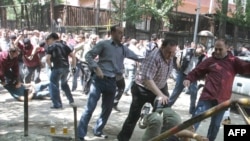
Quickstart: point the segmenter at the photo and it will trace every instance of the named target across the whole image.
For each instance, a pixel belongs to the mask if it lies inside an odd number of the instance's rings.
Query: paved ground
[[[73,118],[73,108],[69,106],[68,102],[65,96],[62,95],[63,107],[65,107],[61,110],[54,110],[50,109],[51,100],[33,100],[29,102],[29,137],[23,137],[23,121],[24,117],[23,110],[23,103],[13,100],[11,96],[0,86],[0,92],[1,96],[0,103],[0,141],[27,141],[25,140],[34,141],[51,141],[50,132],[50,121],[53,120],[56,124],[56,135],[67,137],[74,137]],[[104,130],[105,133],[109,135],[108,141],[113,141],[120,130],[123,123],[127,115],[131,100],[131,96],[123,96],[120,102],[119,107],[121,109],[120,113],[113,111],[107,124]],[[190,115],[188,114],[189,96],[185,94],[182,94],[173,108],[181,115],[183,121],[189,119]],[[72,94],[78,107],[77,112],[77,119],[79,120],[86,102],[87,96],[79,92],[81,91],[77,91]],[[95,122],[99,115],[100,111],[100,101],[93,115],[89,125],[89,131],[86,139],[89,140],[98,141],[101,139],[94,138],[92,134],[92,128]],[[140,141],[144,130],[140,129],[137,126],[131,140],[132,141]],[[198,133],[205,135],[207,131],[209,122],[211,120],[207,119],[202,122],[202,123],[198,131]],[[231,113],[232,124],[244,124],[244,122],[239,114]],[[68,123],[69,131],[68,135],[62,135],[62,124],[64,119],[67,119]],[[217,141],[223,141],[223,126],[221,126],[220,131],[218,135]],[[173,88],[174,82],[169,80],[170,90]],[[63,141],[63,139],[58,139],[58,141]],[[65,139],[69,141],[71,139]]]

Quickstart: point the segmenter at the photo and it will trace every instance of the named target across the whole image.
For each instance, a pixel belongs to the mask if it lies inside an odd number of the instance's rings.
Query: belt
[[[115,79],[117,77],[113,77],[105,76],[102,78],[107,79]]]

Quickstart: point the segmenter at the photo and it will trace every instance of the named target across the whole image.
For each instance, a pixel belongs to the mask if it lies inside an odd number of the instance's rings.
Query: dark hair
[[[116,26],[112,26],[111,25],[110,30],[111,33],[116,31],[117,26],[115,25]]]
[[[50,33],[46,38],[46,40],[51,39],[58,40],[59,38],[58,34],[53,32],[54,33]]]
[[[160,47],[162,47],[165,48],[163,47],[176,46],[177,45],[177,41],[176,41],[172,39],[164,39],[162,42],[162,46]]]
[[[157,34],[152,34],[151,36],[151,40],[155,40],[153,41],[157,40]]]
[[[30,39],[28,38],[24,38],[23,41],[24,44],[29,44],[27,45],[31,44]]]
[[[215,41],[220,41],[224,42],[225,45],[228,45],[228,41],[227,40],[223,38],[220,38]]]

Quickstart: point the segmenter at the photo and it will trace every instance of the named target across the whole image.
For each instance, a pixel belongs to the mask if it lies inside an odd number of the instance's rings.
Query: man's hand
[[[76,72],[76,68],[75,67],[71,68],[72,75],[73,74]]]
[[[162,94],[162,95],[158,97],[159,102],[163,105],[166,105],[168,102],[168,97],[166,95]]]
[[[102,79],[103,79],[104,76],[102,71],[98,66],[95,70],[95,72],[97,76],[98,77]]]
[[[190,81],[189,80],[185,80],[184,79],[183,84],[185,87],[189,87],[190,85]]]
[[[27,58],[30,60],[34,59],[33,58],[33,55],[32,55]]]
[[[21,83],[19,81],[15,86],[16,88],[20,88],[21,87]]]
[[[195,133],[194,135],[194,139],[197,141],[208,141],[210,140],[206,137],[199,135]]]

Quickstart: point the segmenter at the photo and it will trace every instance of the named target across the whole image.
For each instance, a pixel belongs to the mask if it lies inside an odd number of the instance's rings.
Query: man
[[[196,48],[187,48],[182,51],[181,54],[177,60],[178,62],[176,63],[181,65],[177,65],[178,72],[176,80],[176,83],[172,93],[170,96],[169,101],[169,106],[172,106],[175,102],[183,90],[184,88],[183,81],[184,81],[187,74],[196,67],[199,63],[205,59],[205,50],[203,46],[199,44],[198,44]],[[190,86],[189,88],[190,98],[190,104],[189,113],[192,114],[193,114],[195,108],[197,96],[197,92],[198,90],[197,86],[197,82],[193,82]]]
[[[18,58],[20,51],[19,49],[12,44],[11,43],[9,50],[0,52],[0,77],[1,83],[6,90],[10,93],[12,97],[19,101],[23,101],[24,99],[24,92],[25,88],[29,88],[30,89],[28,98],[31,99],[37,99],[45,97],[43,96],[48,96],[49,93],[41,92],[40,91],[44,90],[48,84],[49,83],[42,83],[38,85],[34,85],[36,86],[29,84],[30,85],[21,84],[20,80],[19,79],[19,71]]]
[[[111,39],[98,42],[94,48],[88,52],[85,57],[86,60],[91,69],[94,71],[91,82],[90,90],[88,94],[89,95],[85,109],[81,117],[78,128],[78,132],[79,140],[83,140],[87,133],[88,124],[95,109],[98,101],[102,95],[102,111],[93,129],[94,135],[98,137],[107,138],[108,136],[104,134],[102,130],[106,124],[112,110],[116,89],[116,76],[120,77],[123,73],[123,62],[125,57],[134,59],[138,59],[136,55],[131,51],[127,48],[122,45],[121,41],[123,34],[123,27],[113,26],[111,28]],[[98,54],[99,58],[98,62],[94,60]]]
[[[60,96],[59,84],[59,80],[61,83],[61,87],[68,99],[71,106],[74,106],[74,100],[67,82],[67,78],[69,71],[69,62],[68,58],[71,57],[72,59],[72,65],[71,63],[73,73],[75,72],[76,60],[76,59],[72,51],[67,45],[62,43],[59,39],[59,36],[55,33],[51,33],[47,38],[47,42],[50,46],[48,48],[46,57],[46,61],[48,65],[49,68],[51,68],[50,81],[50,92],[53,105],[50,107],[53,109],[58,109],[62,108],[62,104]]]
[[[9,34],[7,30],[3,29],[0,31],[0,51],[8,51],[9,47],[10,40],[8,34]]]
[[[25,65],[24,72],[24,83],[31,83],[32,79],[32,75],[34,75],[34,81],[35,83],[39,83],[41,81],[40,77],[41,67],[41,61],[39,55],[40,52],[44,52],[44,50],[35,51],[33,51],[37,49],[37,47],[34,47],[31,43],[30,39],[26,38],[23,39],[23,44],[22,44],[18,41],[25,36],[22,34],[20,35],[19,35],[15,41],[15,45],[18,46],[22,53],[22,57],[24,65]]]
[[[152,34],[151,37],[151,41],[147,44],[146,49],[146,56],[148,56],[154,49],[158,48],[157,39],[157,35],[156,34]]]
[[[160,99],[160,103],[164,105],[168,103],[168,98],[167,81],[166,81],[171,73],[173,66],[173,58],[175,54],[177,42],[169,39],[165,39],[162,44],[161,48],[157,48],[147,57],[143,60],[142,65],[141,72],[137,76],[135,82],[131,88],[132,98],[132,102],[130,108],[129,113],[124,123],[120,132],[117,137],[119,141],[129,141],[132,135],[133,131],[140,116],[141,110],[143,106],[146,102],[150,102],[153,105],[154,100],[157,95]]]
[[[70,90],[75,91],[77,88],[77,79],[80,74],[80,72],[82,73],[83,73],[83,71],[81,72],[82,68],[82,58],[84,58],[83,53],[84,52],[85,38],[83,34],[79,34],[81,35],[76,35],[75,40],[77,44],[75,45],[74,50],[75,51],[73,51],[76,57],[77,61],[76,68],[76,72],[74,74],[72,81],[72,89]],[[82,74],[81,78],[81,84],[83,87],[83,78],[84,74]]]
[[[205,77],[205,84],[193,116],[195,116],[231,98],[232,90],[232,85],[236,74],[250,74],[250,63],[245,62],[234,56],[231,53],[227,48],[227,44],[226,40],[222,39],[218,39],[215,43],[214,50],[215,50],[211,57],[207,58],[202,62],[193,70],[189,73],[183,83],[187,87],[191,85],[189,84]],[[221,122],[225,111],[222,111],[211,117],[211,120],[207,135],[209,141],[213,141],[215,140],[220,127]],[[199,122],[194,125],[196,130],[200,124]]]
[[[151,113],[145,116],[144,117],[141,121],[140,119],[140,127],[146,128],[146,129],[142,137],[142,141],[147,141],[157,136],[161,133],[166,131],[176,126],[181,123],[181,118],[179,114],[175,112],[172,108],[167,105],[166,106],[162,106],[160,103],[159,105],[156,97],[154,104],[154,112]],[[190,138],[192,138],[198,141],[208,141],[208,139],[194,132],[189,129],[185,129],[179,132],[174,135],[170,136],[166,139],[164,141],[190,141]]]
[[[85,82],[86,82],[83,89],[84,93],[87,95],[90,89],[91,80],[91,76],[93,73],[90,69],[88,65],[87,64],[87,67],[85,63],[87,63],[85,59],[85,58],[86,53],[93,48],[96,44],[98,40],[98,36],[95,34],[91,34],[88,39],[87,45],[86,43],[84,47],[84,51],[83,55],[84,57],[82,58],[83,60],[81,61],[85,62],[84,70],[86,76],[85,77]],[[98,56],[94,59],[97,61],[98,61]]]

